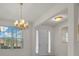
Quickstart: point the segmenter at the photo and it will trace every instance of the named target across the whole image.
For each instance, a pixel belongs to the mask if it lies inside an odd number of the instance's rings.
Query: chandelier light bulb
[[[24,24],[24,28],[25,27],[28,25]]]
[[[19,21],[23,24],[25,23],[25,20],[24,21],[23,19]]]
[[[19,23],[21,25],[22,25],[26,22],[24,20],[20,20]]]
[[[16,27],[18,24],[18,20],[16,20],[14,24],[15,24]]]

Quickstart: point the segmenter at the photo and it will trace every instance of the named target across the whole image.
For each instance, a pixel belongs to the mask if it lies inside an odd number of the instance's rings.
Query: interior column
[[[68,4],[68,31],[69,35],[68,40],[69,38],[68,47],[68,56],[74,56],[75,54],[75,48],[77,36],[77,29],[78,25],[77,27],[78,23],[77,24],[78,20],[78,13],[77,4],[75,4],[71,3],[73,4]]]

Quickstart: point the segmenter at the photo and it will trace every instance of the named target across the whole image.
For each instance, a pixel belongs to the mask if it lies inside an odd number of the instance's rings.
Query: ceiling
[[[39,25],[45,25],[48,26],[46,25],[50,26],[54,26],[64,21],[67,21],[67,16],[68,12],[67,9],[65,9],[55,15],[48,19],[44,22],[41,24]],[[62,16],[65,17],[61,20],[63,21],[57,22],[53,21],[52,19],[53,19],[57,16]]]
[[[23,6],[23,17],[26,21],[31,22],[35,22],[33,21],[37,20],[45,13],[55,5],[54,3],[24,3]],[[0,20],[18,20],[19,19],[19,15],[20,9],[19,3],[0,3]]]

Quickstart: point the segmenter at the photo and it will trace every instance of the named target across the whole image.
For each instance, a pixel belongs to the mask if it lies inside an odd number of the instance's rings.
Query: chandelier
[[[20,29],[23,30],[29,27],[27,26],[29,25],[27,21],[26,23],[22,16],[22,13],[23,3],[20,3],[20,20],[16,20],[14,23],[15,26]]]

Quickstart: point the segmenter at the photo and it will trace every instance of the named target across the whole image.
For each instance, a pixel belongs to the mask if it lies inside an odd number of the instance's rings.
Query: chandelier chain
[[[23,7],[23,3],[20,3],[20,19],[22,19],[23,18],[22,13],[23,9],[22,11]]]

